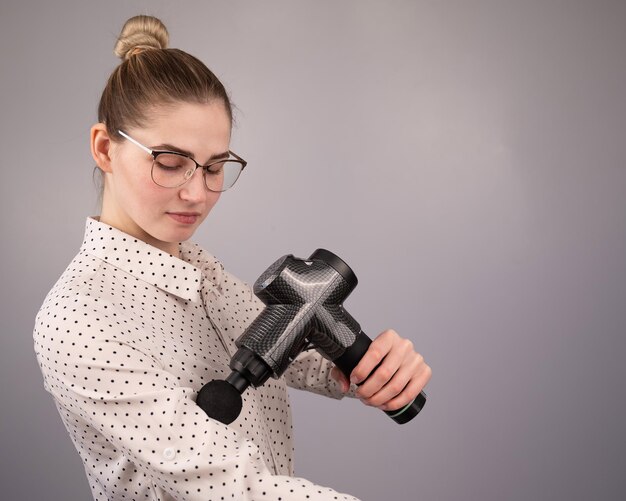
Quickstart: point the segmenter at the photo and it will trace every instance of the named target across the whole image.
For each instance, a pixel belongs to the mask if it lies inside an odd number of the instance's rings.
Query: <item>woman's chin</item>
[[[174,242],[180,242],[185,241],[192,237],[199,225],[198,223],[193,225],[176,225],[172,230],[168,232],[170,237],[169,241]]]

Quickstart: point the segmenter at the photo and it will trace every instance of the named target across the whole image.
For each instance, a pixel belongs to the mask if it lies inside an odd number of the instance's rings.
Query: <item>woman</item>
[[[295,361],[280,380],[271,380],[258,389],[244,393],[242,414],[229,426],[210,419],[195,403],[196,392],[209,380],[226,378],[235,340],[263,308],[249,286],[227,272],[214,257],[189,240],[225,190],[232,186],[247,163],[229,149],[232,117],[231,106],[225,88],[203,63],[181,50],[167,49],[168,33],[158,18],[137,15],[126,22],[114,50],[123,61],[110,76],[100,101],[98,123],[91,128],[91,152],[104,181],[101,216],[88,218],[82,248],[48,295],[38,314],[34,333],[36,354],[49,392],[82,459],[95,499],[257,499],[354,499],[293,476],[291,421],[286,385],[340,398],[351,388],[346,378],[318,353],[306,352]],[[381,366],[353,394],[369,405],[388,410],[400,409],[421,392],[432,372],[409,342],[390,329],[379,336],[351,375],[351,383],[362,382],[382,359]]]

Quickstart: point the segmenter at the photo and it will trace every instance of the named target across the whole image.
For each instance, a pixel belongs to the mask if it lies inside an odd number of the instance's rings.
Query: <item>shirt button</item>
[[[163,452],[163,457],[167,460],[171,460],[175,458],[176,454],[175,450],[173,448],[167,447],[169,448],[165,448]]]

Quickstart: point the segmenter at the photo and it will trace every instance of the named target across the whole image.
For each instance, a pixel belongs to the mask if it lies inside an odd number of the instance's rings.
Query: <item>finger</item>
[[[343,373],[338,367],[334,366],[331,370],[331,377],[337,381],[340,385],[342,393],[346,393],[350,388],[350,384],[347,378]]]
[[[367,351],[352,371],[350,377],[350,381],[355,384],[358,384],[365,380],[372,371],[381,361],[389,351],[392,346],[394,338],[399,336],[392,330],[387,330],[382,333],[372,342]]]
[[[431,378],[432,374],[432,371],[430,367],[426,365],[424,369],[417,377],[413,378],[401,393],[394,398],[384,404],[381,408],[384,410],[399,410],[413,401],[425,387]]]
[[[394,378],[402,365],[411,365],[410,369],[415,369],[415,364],[412,356],[413,350],[413,345],[409,340],[403,339],[396,339],[389,353],[386,355],[381,364],[367,379],[357,391],[357,395],[361,398],[370,398],[378,392]],[[405,378],[401,386],[395,394],[399,393],[408,381],[411,375],[405,371],[399,375]],[[388,399],[396,395],[390,395]]]
[[[416,377],[421,372],[420,363],[421,356],[415,356],[408,363],[400,367],[389,381],[377,391],[365,399],[364,403],[371,406],[380,407],[400,394],[412,379]]]

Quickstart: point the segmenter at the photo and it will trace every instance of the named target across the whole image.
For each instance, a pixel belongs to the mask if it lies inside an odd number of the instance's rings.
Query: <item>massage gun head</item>
[[[298,305],[318,301],[324,296],[337,304],[341,304],[357,285],[358,281],[355,274],[347,264],[333,253],[324,249],[318,249],[307,259],[297,258],[292,255],[285,255],[273,263],[256,281],[254,285],[254,293],[266,304],[291,304]]]

